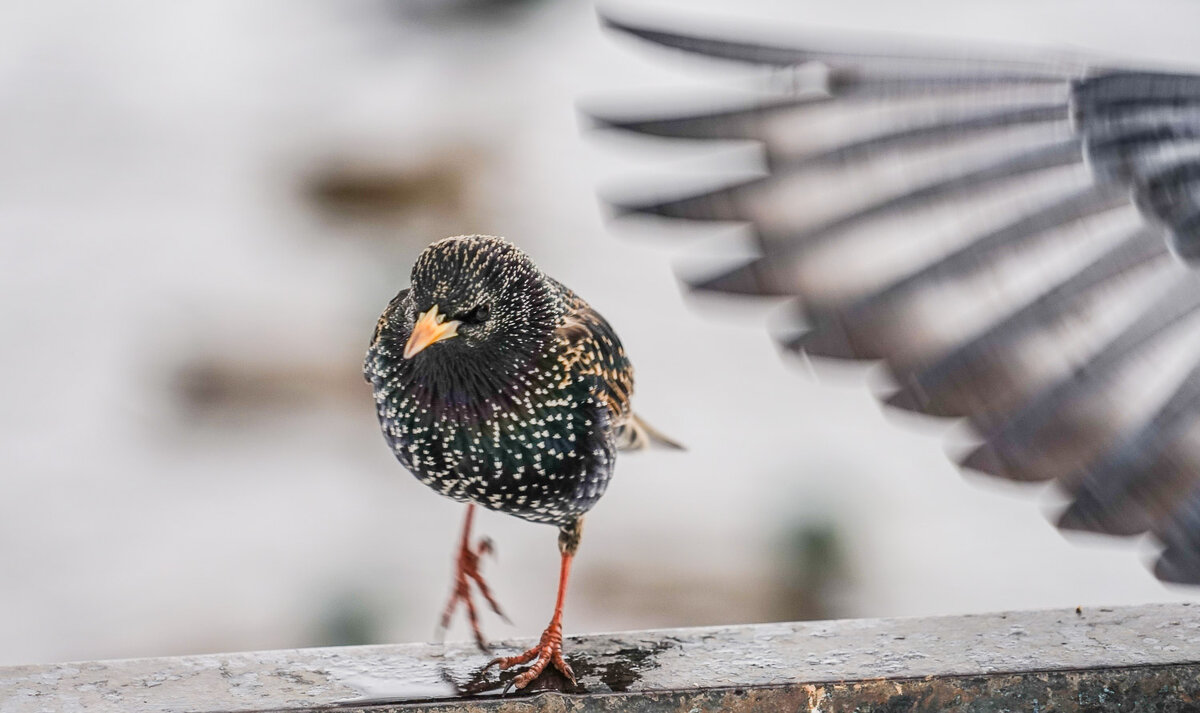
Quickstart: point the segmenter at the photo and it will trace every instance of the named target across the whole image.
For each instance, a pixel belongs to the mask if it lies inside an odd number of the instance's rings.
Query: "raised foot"
[[[567,678],[572,684],[576,683],[574,673],[563,657],[562,650],[562,630],[560,621],[552,621],[542,635],[538,645],[518,655],[510,657],[498,657],[489,662],[484,671],[496,665],[502,670],[532,662],[530,666],[513,680],[505,690],[510,688],[522,689],[539,676],[550,663]]]
[[[460,602],[464,603],[475,640],[480,649],[487,651],[487,644],[480,627],[471,589],[471,582],[475,584],[493,611],[507,622],[511,623],[493,596],[480,571],[480,559],[483,555],[494,552],[492,541],[487,538],[482,538],[473,550],[465,537],[458,558],[453,590],[441,617],[439,629],[444,632],[448,627],[454,612]]]

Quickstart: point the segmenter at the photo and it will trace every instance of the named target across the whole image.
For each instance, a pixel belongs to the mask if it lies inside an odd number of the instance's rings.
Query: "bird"
[[[633,367],[613,327],[582,298],[538,268],[526,253],[502,237],[469,235],[444,238],[426,247],[412,266],[410,285],[394,296],[379,318],[364,361],[364,376],[371,386],[383,437],[398,461],[422,483],[446,497],[467,504],[452,592],[439,623],[444,630],[460,602],[466,610],[477,645],[486,650],[470,586],[473,582],[495,613],[504,614],[479,571],[479,558],[493,548],[489,540],[471,544],[473,516],[477,506],[557,528],[561,564],[555,608],[538,644],[518,655],[493,658],[483,670],[530,665],[508,684],[523,689],[551,665],[574,683],[574,673],[563,656],[562,615],[571,564],[581,541],[583,517],[603,495],[613,475],[617,450],[636,450],[655,444],[676,448],[680,445],[644,422],[632,411]]]
[[[969,471],[1019,482],[1053,482],[1067,502],[1057,514],[1058,528],[1120,536],[1151,535],[1158,544],[1154,576],[1168,583],[1200,585],[1200,224],[1200,75],[1051,51],[1037,54],[931,46],[928,41],[809,41],[774,27],[771,42],[751,30],[681,31],[669,21],[632,21],[601,13],[606,28],[676,58],[689,58],[696,72],[727,62],[754,69],[682,108],[658,98],[629,109],[587,109],[595,128],[696,145],[749,140],[762,152],[759,174],[654,182],[640,193],[604,196],[615,218],[670,222],[676,226],[723,225],[730,237],[688,243],[692,255],[716,251],[717,270],[680,275],[687,289],[716,296],[778,298],[783,306],[773,332],[783,352],[814,360],[881,364],[887,383],[877,394],[889,408],[937,419],[955,419],[971,436],[954,457]]]

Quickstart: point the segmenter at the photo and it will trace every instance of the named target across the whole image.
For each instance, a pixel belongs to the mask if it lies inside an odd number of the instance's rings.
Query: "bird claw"
[[[481,555],[496,552],[491,538],[480,538],[474,549],[465,545],[460,551],[457,563],[454,588],[442,615],[439,625],[439,637],[449,626],[453,614],[459,602],[463,603],[467,611],[468,618],[477,646],[484,651],[488,651],[489,647],[482,633],[471,589],[472,581],[494,612],[511,625],[511,621],[503,611],[491,592],[479,569]]]
[[[576,684],[575,676],[571,668],[564,659],[562,651],[562,635],[561,624],[553,621],[543,633],[537,645],[520,654],[510,657],[498,657],[493,659],[484,667],[484,672],[496,665],[501,670],[533,662],[527,669],[508,682],[503,691],[504,694],[513,689],[519,690],[525,687],[534,680],[551,664],[569,680],[572,684]]]

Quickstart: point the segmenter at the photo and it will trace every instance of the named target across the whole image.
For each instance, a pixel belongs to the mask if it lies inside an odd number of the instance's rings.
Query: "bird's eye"
[[[490,306],[487,304],[480,304],[472,309],[455,316],[455,319],[466,324],[481,324],[489,318],[490,314]]]

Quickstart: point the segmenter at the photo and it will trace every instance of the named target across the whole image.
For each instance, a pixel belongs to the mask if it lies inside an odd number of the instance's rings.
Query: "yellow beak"
[[[404,359],[409,359],[434,343],[457,336],[457,328],[462,322],[455,320],[445,322],[445,315],[439,315],[437,304],[427,311],[420,315],[408,340],[403,355]]]

